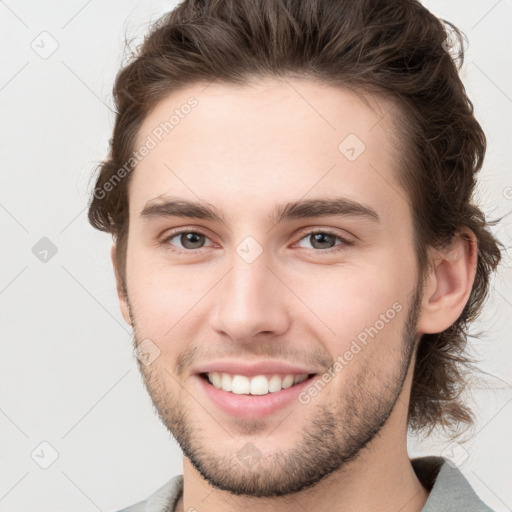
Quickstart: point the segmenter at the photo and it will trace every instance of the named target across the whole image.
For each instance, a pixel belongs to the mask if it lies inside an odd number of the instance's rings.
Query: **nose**
[[[231,269],[221,282],[215,287],[216,292],[212,298],[214,304],[210,317],[211,327],[217,332],[228,336],[237,343],[249,343],[265,334],[269,337],[283,335],[290,327],[290,312],[288,308],[290,301],[290,293],[283,284],[268,267],[266,259],[261,257],[251,263],[247,262],[235,255]]]

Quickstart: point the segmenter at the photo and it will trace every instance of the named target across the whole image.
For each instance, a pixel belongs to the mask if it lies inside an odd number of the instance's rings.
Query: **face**
[[[121,304],[125,317],[133,326],[136,345],[149,356],[139,364],[149,393],[163,421],[201,476],[217,488],[256,497],[284,495],[312,485],[323,477],[356,461],[394,412],[413,355],[420,298],[410,209],[398,179],[399,156],[388,111],[391,106],[373,97],[366,103],[354,93],[309,81],[268,81],[249,86],[196,85],[170,95],[150,113],[139,132],[136,148],[156,142],[134,171],[129,188],[130,217],[126,266],[127,297]],[[309,378],[290,387],[272,376],[305,373]],[[222,369],[218,379],[233,390],[217,389],[202,373]],[[251,378],[267,373],[271,384],[285,384],[285,389],[264,394],[269,381],[259,377],[250,392]],[[173,127],[162,135],[162,126],[178,108]],[[270,367],[267,363],[286,363],[286,368]]]

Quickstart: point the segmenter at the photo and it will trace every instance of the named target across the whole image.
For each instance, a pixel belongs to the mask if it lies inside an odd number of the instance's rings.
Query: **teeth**
[[[232,380],[230,376],[228,374],[224,373],[225,374],[221,374],[220,384],[219,387],[226,391],[232,391]]]
[[[217,388],[221,388],[221,377],[219,373],[215,372],[211,375],[211,380],[209,375],[210,382]]]
[[[269,383],[268,379],[264,376],[256,376],[251,379],[250,384],[250,394],[255,395],[263,395],[269,393]],[[236,375],[233,379],[234,382],[237,377]],[[245,376],[244,379],[249,380]],[[236,390],[236,385],[235,388]]]
[[[271,392],[276,392],[281,390],[282,388],[282,383],[281,379],[278,375],[274,375],[268,382],[268,391]]]
[[[300,383],[304,381],[308,378],[308,374],[301,374],[303,375],[296,376],[293,383],[294,385]]]
[[[239,375],[235,375],[232,380],[231,385],[232,389],[231,392],[238,394],[249,394],[251,386],[250,385],[250,381],[247,377]]]
[[[219,389],[237,394],[264,395],[270,393],[279,391],[282,389],[286,389],[307,379],[308,374],[295,375],[286,375],[283,379],[278,375],[274,375],[269,379],[264,375],[259,375],[251,378],[241,375],[233,375],[226,373],[216,372],[212,372],[207,374],[209,382]]]
[[[294,382],[294,377],[291,375],[287,375],[282,381],[282,388],[284,389],[288,388],[292,386]]]

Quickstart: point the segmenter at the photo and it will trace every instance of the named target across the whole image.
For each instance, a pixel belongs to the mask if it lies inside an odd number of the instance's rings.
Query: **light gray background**
[[[182,469],[181,451],[159,422],[146,395],[131,349],[131,335],[119,311],[109,256],[111,237],[91,229],[85,217],[90,177],[96,165],[105,156],[113,122],[111,91],[115,75],[123,59],[125,29],[136,44],[151,22],[176,4],[162,1],[0,1],[0,45],[1,159],[0,208],[2,249],[0,270],[1,382],[0,433],[0,511],[36,511],[40,512],[114,510],[144,498]],[[512,510],[512,450],[510,436],[512,421],[512,343],[512,304],[510,260],[507,256],[500,274],[493,280],[492,295],[478,328],[486,335],[471,347],[489,374],[490,390],[474,389],[473,396],[479,417],[475,436],[463,447],[438,438],[420,442],[410,438],[410,455],[445,453],[454,459],[475,489],[490,506],[502,512]],[[424,2],[434,13],[455,23],[468,35],[469,45],[463,78],[490,143],[479,191],[481,203],[492,218],[512,211],[511,137],[512,129],[511,37],[512,1],[433,1]],[[39,260],[31,250],[42,237],[48,237],[59,251],[45,263]],[[509,217],[496,231],[507,246],[511,244],[511,222]],[[46,470],[39,466],[51,463],[52,449],[59,453],[56,461]],[[59,46],[51,56],[46,56],[54,44]]]

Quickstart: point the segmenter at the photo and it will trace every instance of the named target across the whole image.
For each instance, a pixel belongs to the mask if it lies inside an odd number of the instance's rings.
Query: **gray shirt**
[[[453,463],[441,457],[431,456],[411,459],[411,463],[418,478],[422,484],[430,493],[422,512],[494,512],[481,501],[460,471]],[[176,505],[183,492],[183,475],[177,475],[153,493],[149,498],[118,512],[173,512]]]

